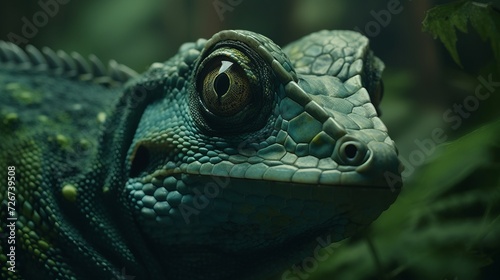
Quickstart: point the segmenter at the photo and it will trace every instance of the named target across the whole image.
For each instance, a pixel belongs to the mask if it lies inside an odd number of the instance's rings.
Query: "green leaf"
[[[495,57],[496,61],[500,61],[500,11],[491,4],[487,4],[471,1],[466,1],[462,0],[448,4],[436,6],[428,11],[426,17],[423,22],[423,31],[429,32],[435,38],[439,38],[443,43],[456,63],[462,67],[456,47],[457,38],[455,29],[468,33],[467,23],[469,22],[479,35],[483,41],[489,40]]]

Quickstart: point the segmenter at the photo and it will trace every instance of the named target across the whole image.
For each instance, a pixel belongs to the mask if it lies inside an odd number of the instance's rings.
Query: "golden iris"
[[[251,103],[250,84],[246,75],[242,68],[231,61],[222,59],[215,59],[211,66],[208,67],[207,73],[203,81],[203,86],[201,94],[201,98],[204,105],[211,113],[220,116],[232,116],[243,110],[245,107]]]

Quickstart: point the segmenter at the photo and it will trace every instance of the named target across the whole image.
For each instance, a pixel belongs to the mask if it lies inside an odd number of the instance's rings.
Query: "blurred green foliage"
[[[500,126],[499,117],[500,97],[498,18],[492,18],[497,14],[500,1],[496,0],[489,7],[485,2],[424,0],[399,0],[402,11],[381,22],[376,19],[392,0],[361,1],[297,0],[266,1],[262,0],[183,0],[97,0],[79,1],[72,0],[58,6],[58,11],[28,40],[30,44],[80,52],[84,55],[94,53],[104,61],[114,58],[142,73],[152,62],[168,60],[182,43],[208,37],[221,29],[247,29],[264,34],[281,45],[321,29],[358,29],[367,33],[373,50],[387,65],[384,77],[385,93],[382,105],[382,116],[399,148],[401,158],[407,162],[404,178],[405,186],[398,200],[370,227],[358,235],[333,245],[333,254],[312,271],[296,279],[497,279],[500,247]],[[29,21],[42,9],[37,0],[0,1],[0,39],[7,40],[10,34],[23,35],[23,18]],[[422,31],[422,25],[426,12],[439,4],[445,4],[432,22],[427,22],[427,29],[444,41],[451,55],[441,43]],[[423,149],[418,143],[429,143],[436,128],[441,131],[446,143]],[[370,22],[378,23],[379,31],[368,34],[366,28]],[[477,98],[477,92],[489,96],[484,99]],[[218,9],[221,2],[230,6]],[[463,68],[457,66],[458,56]],[[421,160],[414,155],[423,155]]]
[[[480,36],[483,41],[489,40],[496,62],[500,61],[500,10],[496,8],[491,3],[487,4],[478,2],[462,0],[448,4],[435,7],[428,11],[427,15],[423,23],[423,30],[432,34],[435,38],[438,37],[443,42],[457,64],[461,65],[460,59],[456,47],[457,38],[455,28],[467,34],[468,28],[469,21],[474,29]]]

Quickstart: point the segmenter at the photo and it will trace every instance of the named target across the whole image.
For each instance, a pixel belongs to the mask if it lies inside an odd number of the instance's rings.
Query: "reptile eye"
[[[241,111],[251,103],[250,85],[243,70],[239,66],[232,62],[227,60],[218,60],[217,58],[209,69],[204,79],[200,97],[203,104],[212,114],[224,117],[232,116]]]
[[[190,111],[194,120],[199,128],[209,133],[230,134],[253,131],[262,128],[268,119],[272,109],[277,85],[273,83],[274,79],[271,69],[255,51],[240,42],[230,41],[223,41],[206,51],[201,57],[194,73],[196,83],[190,96]]]
[[[201,57],[194,73],[196,85],[190,96],[190,104],[191,114],[197,126],[205,131],[210,133],[229,134],[254,131],[263,127],[269,118],[273,104],[277,85],[272,82],[275,81],[271,67],[252,49],[240,42],[232,41],[223,41],[206,51]]]

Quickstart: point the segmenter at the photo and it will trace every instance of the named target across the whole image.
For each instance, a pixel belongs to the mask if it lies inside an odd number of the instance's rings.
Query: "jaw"
[[[145,178],[143,184],[155,189],[147,192],[153,194],[163,191],[178,195],[177,203],[172,203],[168,211],[157,211],[156,216],[151,216],[145,202],[148,198],[135,199],[136,219],[148,240],[154,245],[173,246],[208,246],[227,252],[235,252],[261,249],[282,244],[293,238],[310,231],[331,231],[333,243],[353,234],[358,228],[369,224],[379,216],[396,198],[399,190],[391,191],[388,187],[313,185],[284,182],[262,181],[257,183],[253,180],[224,177],[178,174],[155,181],[174,182],[179,189],[167,191],[168,186],[156,187]],[[137,197],[136,193],[129,187],[131,197]],[[134,186],[137,182],[129,182],[128,186]],[[173,202],[167,193],[167,201]],[[159,209],[153,205],[152,211]]]
[[[332,244],[334,236],[327,230],[310,230],[298,236],[291,237],[284,242],[277,244],[271,244],[267,247],[234,251],[221,249],[210,245],[186,245],[152,246],[153,253],[161,263],[168,279],[248,279],[267,279],[273,275],[280,275],[294,264],[299,263],[306,258],[311,256],[319,248]]]
[[[179,174],[178,178],[190,193],[183,196],[182,203],[177,206],[178,211],[170,213],[170,225],[164,225],[156,220],[137,219],[151,251],[163,262],[167,272],[185,279],[201,279],[201,275],[215,274],[222,279],[240,279],[241,275],[251,275],[255,279],[260,279],[267,275],[283,271],[311,254],[316,247],[322,247],[341,240],[364,228],[380,215],[397,197],[398,191],[392,192],[389,188],[360,186],[333,186],[298,184],[287,182],[261,182],[257,184],[252,180]],[[221,277],[221,271],[227,275]]]

